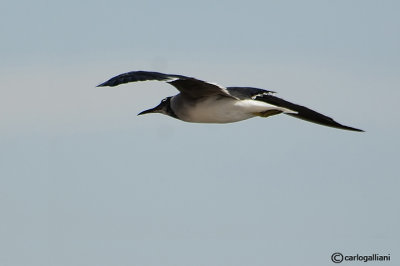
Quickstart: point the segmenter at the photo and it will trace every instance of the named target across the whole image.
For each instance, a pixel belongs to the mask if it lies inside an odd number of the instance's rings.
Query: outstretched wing
[[[343,125],[337,122],[333,119],[329,117],[308,108],[303,106],[292,103],[272,95],[268,94],[262,94],[255,97],[255,100],[263,101],[267,103],[292,110],[298,113],[286,113],[288,115],[301,119],[326,126],[347,130],[363,132],[363,130]]]
[[[161,73],[157,72],[139,71],[133,71],[127,73],[121,74],[112,78],[105,82],[98,85],[98,87],[107,86],[116,86],[122,84],[131,82],[144,81],[156,80],[157,81],[163,81],[167,82],[172,85],[177,89],[186,97],[193,98],[197,98],[208,97],[212,95],[218,95],[226,97],[235,98],[234,96],[230,95],[226,88],[221,87],[215,84],[210,83],[193,78],[180,75],[168,74]]]

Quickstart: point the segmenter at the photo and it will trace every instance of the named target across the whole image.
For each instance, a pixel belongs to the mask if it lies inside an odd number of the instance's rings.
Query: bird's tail
[[[265,95],[261,95],[256,98],[256,100],[262,101],[281,107],[289,109],[297,113],[290,113],[286,112],[284,113],[293,117],[330,127],[354,131],[363,132],[363,130],[343,125],[337,122],[331,118],[308,108],[300,105],[295,104],[274,96],[269,94]]]

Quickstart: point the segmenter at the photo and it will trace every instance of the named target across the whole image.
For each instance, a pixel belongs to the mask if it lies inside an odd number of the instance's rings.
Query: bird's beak
[[[141,112],[137,115],[140,115],[152,113],[158,113],[159,111],[156,106],[155,108],[152,108]]]

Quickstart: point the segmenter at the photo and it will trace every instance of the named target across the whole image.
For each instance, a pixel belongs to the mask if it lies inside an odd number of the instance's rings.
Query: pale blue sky
[[[333,265],[329,257],[337,250],[347,255],[391,254],[393,261],[367,265],[398,265],[400,254],[400,225],[398,156],[400,122],[397,109],[400,96],[400,5],[397,1],[176,1],[7,1],[0,6],[0,211],[0,265],[52,265],[183,265],[232,266],[241,265]],[[125,85],[113,88],[95,88],[97,84],[119,73],[140,69],[187,75],[228,86],[253,86],[277,91],[279,96],[315,109],[347,125],[365,129],[366,133],[348,132],[312,124],[283,115],[264,119],[258,118],[228,125],[189,124],[161,115],[136,116],[140,111],[155,106],[163,97],[176,94],[174,88],[166,84],[154,82]]]

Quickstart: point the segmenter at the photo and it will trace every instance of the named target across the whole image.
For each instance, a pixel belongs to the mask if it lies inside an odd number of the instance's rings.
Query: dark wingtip
[[[360,132],[365,132],[364,130],[344,125],[337,122],[331,118],[323,115],[312,110],[301,106],[297,107],[302,109],[301,112],[300,112],[296,114],[292,114],[288,113],[288,115],[314,123],[334,128],[351,131]]]
[[[337,121],[332,120],[330,124],[324,124],[324,125],[340,129],[352,131],[359,132],[365,132],[364,130],[348,126],[335,122]]]
[[[112,82],[111,83],[109,79],[108,81],[102,83],[96,86],[97,87],[102,87],[111,86],[109,87],[114,86],[115,86]]]
[[[364,130],[350,127],[344,126],[342,129],[353,131],[358,132],[366,132]]]

